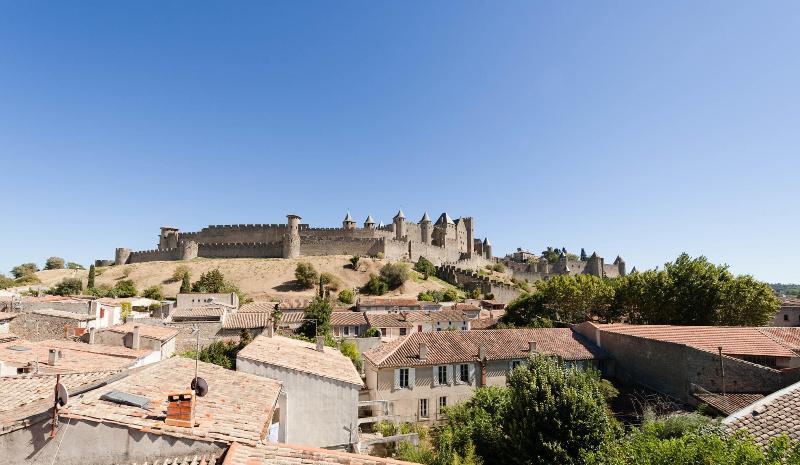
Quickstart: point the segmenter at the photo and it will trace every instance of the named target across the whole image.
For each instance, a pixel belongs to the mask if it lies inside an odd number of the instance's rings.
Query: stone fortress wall
[[[437,265],[448,263],[461,263],[479,266],[494,263],[491,245],[487,239],[481,240],[474,238],[474,223],[472,218],[460,218],[454,221],[445,213],[441,214],[436,222],[432,222],[426,213],[417,224],[407,220],[400,210],[389,225],[376,225],[370,215],[360,228],[348,213],[340,228],[315,228],[300,223],[301,217],[288,214],[286,224],[260,224],[212,225],[195,232],[182,232],[172,227],[162,227],[157,250],[133,251],[127,248],[116,248],[114,263],[118,265],[154,261],[189,260],[195,258],[291,258],[302,256],[337,255],[352,255],[375,256],[382,253],[388,259],[417,261],[422,255]]]

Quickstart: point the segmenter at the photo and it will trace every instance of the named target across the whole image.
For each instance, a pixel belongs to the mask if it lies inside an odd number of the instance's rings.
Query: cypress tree
[[[90,265],[87,283],[87,288],[94,288],[95,286],[95,265],[91,264],[93,265]]]
[[[180,289],[180,293],[186,293],[191,292],[191,286],[189,273],[188,272],[183,275],[182,282]]]

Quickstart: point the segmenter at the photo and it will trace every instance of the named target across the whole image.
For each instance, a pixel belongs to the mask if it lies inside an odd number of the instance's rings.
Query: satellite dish
[[[208,383],[202,378],[198,377],[192,380],[191,389],[196,392],[197,397],[204,397],[208,393],[209,389]]]
[[[68,403],[69,399],[69,395],[66,389],[63,384],[59,383],[57,385],[57,402],[59,406],[63,407]]]

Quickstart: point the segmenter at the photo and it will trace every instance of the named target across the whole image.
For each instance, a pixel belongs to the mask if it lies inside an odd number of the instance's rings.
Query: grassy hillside
[[[340,280],[344,288],[362,287],[367,281],[370,273],[378,273],[381,266],[390,261],[366,258],[362,259],[358,271],[351,270],[349,263],[349,256],[322,256],[318,257],[303,257],[296,259],[198,259],[186,261],[153,262],[98,268],[95,285],[112,285],[124,278],[127,269],[128,279],[132,279],[140,292],[147,287],[158,284],[162,285],[166,296],[174,296],[179,290],[180,282],[172,282],[171,278],[176,267],[185,264],[190,270],[191,280],[195,281],[202,273],[218,268],[229,281],[238,285],[243,292],[255,300],[263,300],[275,297],[287,297],[314,296],[314,290],[299,290],[294,283],[294,271],[298,262],[303,261],[311,263],[319,273],[330,272]],[[399,289],[386,295],[415,297],[419,292],[430,289],[442,289],[448,285],[437,279],[411,279]],[[66,277],[80,277],[86,286],[88,270],[63,270],[41,271],[37,273],[43,285],[49,287],[59,282]]]

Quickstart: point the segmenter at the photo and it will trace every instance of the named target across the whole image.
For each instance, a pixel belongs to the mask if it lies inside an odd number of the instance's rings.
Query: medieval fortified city
[[[0,229],[0,465],[800,465],[800,248],[798,242],[800,65],[800,2],[768,2],[524,2],[369,2],[362,1],[102,2],[41,0],[0,4],[0,180],[6,195]]]

